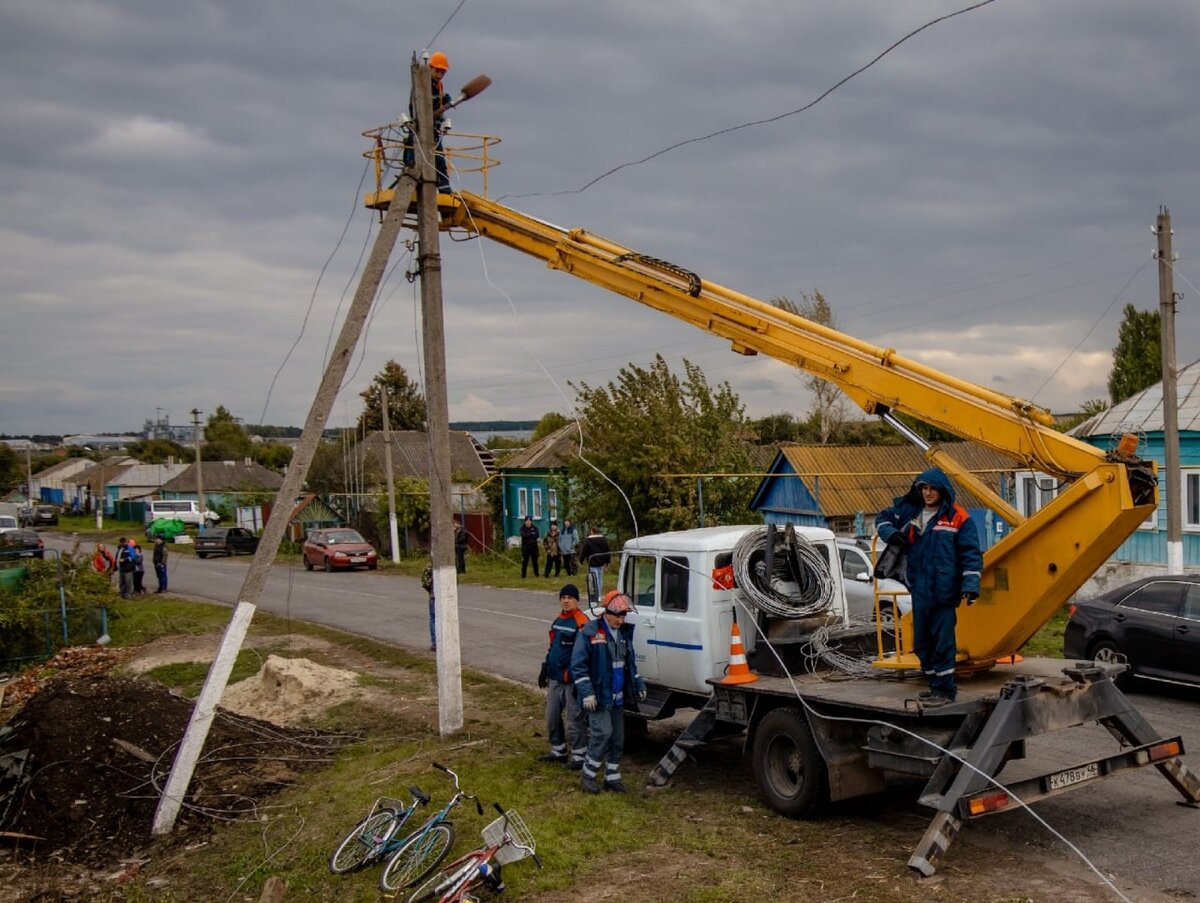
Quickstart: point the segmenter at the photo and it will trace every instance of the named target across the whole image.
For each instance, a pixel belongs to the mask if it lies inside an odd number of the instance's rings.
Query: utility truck
[[[881,604],[873,625],[855,629],[848,621],[834,537],[826,530],[797,528],[764,538],[757,552],[742,547],[744,578],[737,577],[739,545],[752,528],[712,528],[636,538],[624,547],[619,584],[636,604],[636,654],[651,691],[643,715],[658,718],[690,707],[697,715],[650,776],[651,784],[665,784],[690,749],[717,733],[744,732],[761,793],[771,807],[790,816],[816,815],[826,803],[876,792],[893,776],[925,781],[920,801],[935,813],[908,863],[923,874],[932,874],[964,820],[1000,811],[1145,765],[1154,765],[1191,805],[1200,803],[1200,781],[1183,763],[1181,738],[1160,736],[1112,683],[1121,665],[1029,659],[1014,663],[1016,654],[1158,505],[1154,464],[1138,458],[1136,438],[1105,452],[1057,431],[1050,412],[1021,399],[964,381],[714,283],[695,272],[577,228],[568,230],[529,216],[475,193],[418,192],[419,172],[404,170],[393,189],[382,184],[400,164],[404,135],[394,125],[367,131],[377,183],[363,203],[404,219],[406,224],[484,237],[726,339],[738,355],[767,354],[836,385],[863,410],[889,424],[1011,525],[1010,533],[985,553],[980,599],[958,613],[959,699],[949,706],[925,708],[916,694],[925,684],[903,679],[920,669],[912,650],[911,615]],[[1038,470],[1059,478],[1063,491],[1028,519],[946,454],[927,444],[895,415],[902,414],[1009,456],[1016,469]],[[1022,756],[1028,738],[1094,721],[1103,725],[1116,740],[1115,751],[1087,762],[1065,762],[1053,771],[1003,789],[993,779],[1008,760]],[[756,573],[771,575],[777,555],[787,568],[785,583],[808,584],[825,598],[795,613],[770,605],[770,576],[754,587]],[[873,657],[846,680],[823,668],[836,654],[816,655],[832,631],[843,644],[874,639]],[[445,149],[453,165],[486,173],[495,138],[465,135],[471,151],[458,160],[449,139]],[[729,678],[730,638],[735,620],[743,634],[751,674]],[[441,266],[424,248],[421,266]],[[431,160],[432,135],[418,136]]]

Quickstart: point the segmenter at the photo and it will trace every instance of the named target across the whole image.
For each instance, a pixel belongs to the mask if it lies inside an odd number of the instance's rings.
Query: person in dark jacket
[[[596,527],[589,527],[589,532],[580,549],[579,557],[588,570],[588,586],[589,608],[594,609],[598,605],[603,592],[603,576],[611,558],[611,549],[605,536]]]
[[[546,704],[547,735],[550,743],[550,752],[538,757],[541,761],[566,763],[573,771],[582,769],[587,746],[587,717],[577,698],[570,672],[570,663],[576,637],[580,629],[588,623],[588,618],[579,608],[579,589],[573,584],[565,584],[559,592],[560,613],[551,624],[549,631],[549,647],[538,677],[538,687],[548,690]],[[566,730],[563,723],[564,713],[566,717]]]
[[[919,475],[906,495],[895,499],[893,505],[878,514],[875,523],[881,541],[907,551],[907,580],[912,599],[914,648],[922,670],[930,679],[929,690],[919,694],[924,707],[945,705],[956,700],[955,662],[957,650],[955,636],[957,607],[965,600],[969,607],[979,596],[983,558],[979,533],[966,510],[955,502],[955,489],[941,468],[932,468]]]
[[[465,557],[468,549],[469,537],[467,530],[458,516],[454,516],[454,543],[456,567],[456,572],[460,574],[466,573]]]
[[[451,125],[446,113],[452,99],[443,87],[443,79],[449,68],[448,58],[444,52],[435,51],[430,56],[428,65],[431,79],[431,93],[436,137],[435,144],[435,166],[439,193],[448,193],[450,189],[447,164],[443,146],[443,133],[450,130]],[[413,167],[415,163],[414,131],[408,127],[403,144],[403,165],[407,168]],[[410,121],[415,117],[414,108],[410,102],[409,113]]]
[[[540,530],[533,522],[532,517],[526,516],[520,529],[521,549],[522,555],[521,574],[522,578],[526,578],[528,565],[532,562],[533,572],[534,577],[539,576],[539,548]]]
[[[434,575],[432,562],[429,558],[421,576],[421,586],[428,596],[428,619],[430,639],[430,651],[436,651],[436,607]]]
[[[581,788],[588,793],[599,793],[601,789],[624,793],[629,791],[620,778],[620,759],[623,752],[625,707],[646,698],[646,685],[637,673],[633,642],[633,626],[625,622],[633,607],[627,596],[615,590],[605,597],[603,614],[580,629],[573,647],[570,669],[582,707],[588,714],[588,744],[581,776]],[[599,778],[602,765],[604,769],[602,784]]]
[[[562,567],[562,554],[560,546],[561,533],[556,520],[552,518],[547,534],[542,540],[546,555],[544,577],[549,578],[553,567],[555,577],[559,577]]]
[[[159,536],[155,540],[153,548],[152,559],[158,584],[155,593],[162,593],[167,590],[168,580],[167,558],[168,554],[163,537]]]
[[[133,582],[135,565],[132,541],[124,537],[120,537],[117,545],[116,562],[120,597],[124,599],[133,594],[134,586]]]
[[[133,578],[133,593],[140,595],[147,593],[144,586],[145,563],[143,550],[140,545],[136,540],[130,539],[129,543],[132,548],[134,565]]]

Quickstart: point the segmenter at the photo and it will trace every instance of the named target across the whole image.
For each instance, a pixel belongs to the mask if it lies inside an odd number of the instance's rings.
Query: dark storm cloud
[[[451,56],[450,90],[487,71],[494,86],[454,114],[455,129],[502,136],[490,193],[560,225],[584,227],[761,298],[822,290],[846,332],[946,370],[1061,409],[1101,395],[1122,305],[1158,303],[1149,227],[1160,203],[1175,213],[1180,274],[1187,277],[1198,237],[1196,14],[1189,1],[1071,0],[1045,5],[1003,0],[920,33],[806,113],[685,146],[575,192],[603,172],[689,138],[800,108],[908,32],[959,7],[951,2],[859,0],[833,5],[622,0],[595,4],[467,0],[436,43]],[[12,0],[0,16],[0,272],[8,313],[0,344],[0,432],[68,432],[137,426],[159,406],[175,416],[221,404],[257,421],[269,383],[299,332],[322,265],[333,254],[300,343],[273,393],[267,422],[301,423],[318,380],[335,311],[344,312],[372,219],[358,204],[366,129],[393,119],[407,107],[409,63],[457,6],[448,2],[153,3],[124,0],[54,3]],[[785,365],[731,355],[726,344],[492,244],[443,242],[452,418],[529,417],[570,406],[569,380],[604,384],[624,363],[687,357],[740,392],[752,415],[805,408],[797,378]],[[358,391],[389,357],[419,373],[413,290],[398,271],[387,284],[334,421],[354,420]],[[1186,301],[1180,306],[1179,359],[1194,360],[1200,331]]]

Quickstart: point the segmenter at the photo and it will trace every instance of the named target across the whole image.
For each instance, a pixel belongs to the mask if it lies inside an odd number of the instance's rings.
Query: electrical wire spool
[[[829,610],[834,602],[836,589],[826,556],[789,525],[781,531],[764,526],[747,532],[733,549],[733,567],[736,584],[749,605],[762,612],[782,619],[797,619],[813,616]],[[772,538],[769,573],[767,547],[769,533]]]

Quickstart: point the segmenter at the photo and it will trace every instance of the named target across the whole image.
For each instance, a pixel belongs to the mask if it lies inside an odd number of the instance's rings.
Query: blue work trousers
[[[956,625],[956,608],[951,606],[937,607],[914,602],[913,613],[914,651],[918,658],[923,672],[929,679],[930,690],[952,699],[956,698],[955,664],[957,648],[955,635]]]
[[[583,776],[593,780],[601,780],[605,783],[615,783],[621,780],[620,769],[620,759],[623,753],[625,735],[624,706],[611,706],[611,707],[590,712],[588,718],[588,734],[587,752],[582,771]],[[598,778],[602,764],[606,767],[602,778]]]

